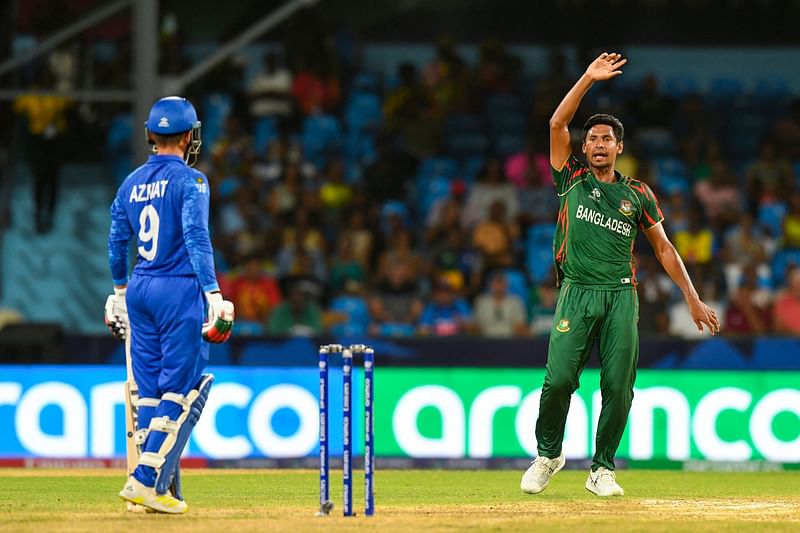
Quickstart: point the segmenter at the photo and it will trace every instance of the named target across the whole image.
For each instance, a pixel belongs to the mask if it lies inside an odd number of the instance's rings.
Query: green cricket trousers
[[[540,400],[540,408],[535,430],[539,456],[554,458],[561,454],[566,422],[572,393],[579,387],[579,378],[597,337],[599,346],[601,368],[600,377],[602,404],[598,425],[592,471],[601,466],[614,470],[614,457],[625,428],[633,397],[633,389],[639,352],[638,323],[639,304],[636,289],[631,287],[620,290],[600,290],[574,285],[568,282],[561,289],[549,342],[546,372]]]

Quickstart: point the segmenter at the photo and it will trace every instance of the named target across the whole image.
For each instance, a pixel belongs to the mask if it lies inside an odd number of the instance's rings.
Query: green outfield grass
[[[558,474],[545,492],[536,496],[523,495],[518,488],[521,471],[380,471],[376,473],[376,517],[341,517],[341,476],[334,477],[331,490],[336,507],[332,516],[317,519],[318,479],[316,470],[187,470],[184,475],[184,494],[191,509],[186,516],[128,514],[116,494],[125,481],[122,472],[110,470],[0,470],[0,531],[83,531],[168,532],[179,531],[229,533],[244,531],[350,531],[357,530],[426,532],[433,531],[563,531],[573,533],[588,531],[640,532],[645,531],[800,531],[800,472],[750,473],[686,473],[674,471],[620,471],[617,479],[627,492],[625,497],[602,500],[584,490],[585,471],[564,471]],[[355,490],[359,515],[363,510],[363,491]],[[361,490],[363,478],[357,474],[355,487]]]

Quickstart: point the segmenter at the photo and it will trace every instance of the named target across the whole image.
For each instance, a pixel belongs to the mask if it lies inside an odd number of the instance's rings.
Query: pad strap
[[[179,426],[177,421],[173,421],[166,416],[162,417],[155,417],[151,419],[148,429],[151,431],[158,431],[166,433],[173,434],[177,433]]]
[[[140,455],[139,462],[140,465],[149,466],[157,470],[159,470],[167,459],[157,453],[153,452],[145,452]]]
[[[157,398],[139,398],[136,403],[136,408],[143,407],[150,407],[157,408],[161,400]]]

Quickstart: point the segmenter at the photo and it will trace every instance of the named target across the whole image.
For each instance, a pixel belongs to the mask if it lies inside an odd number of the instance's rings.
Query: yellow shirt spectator
[[[15,100],[14,107],[15,112],[26,115],[28,120],[30,133],[48,138],[65,131],[67,125],[66,112],[73,104],[71,99],[63,96],[40,94],[27,94],[19,97]]]

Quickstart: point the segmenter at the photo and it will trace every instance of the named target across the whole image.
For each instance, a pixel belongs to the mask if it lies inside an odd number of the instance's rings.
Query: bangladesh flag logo
[[[570,329],[570,323],[568,319],[561,319],[557,325],[556,328],[559,332],[568,332]]]
[[[622,199],[620,203],[620,207],[619,211],[624,215],[626,216],[630,216],[633,212],[632,203],[630,200],[626,199]]]

